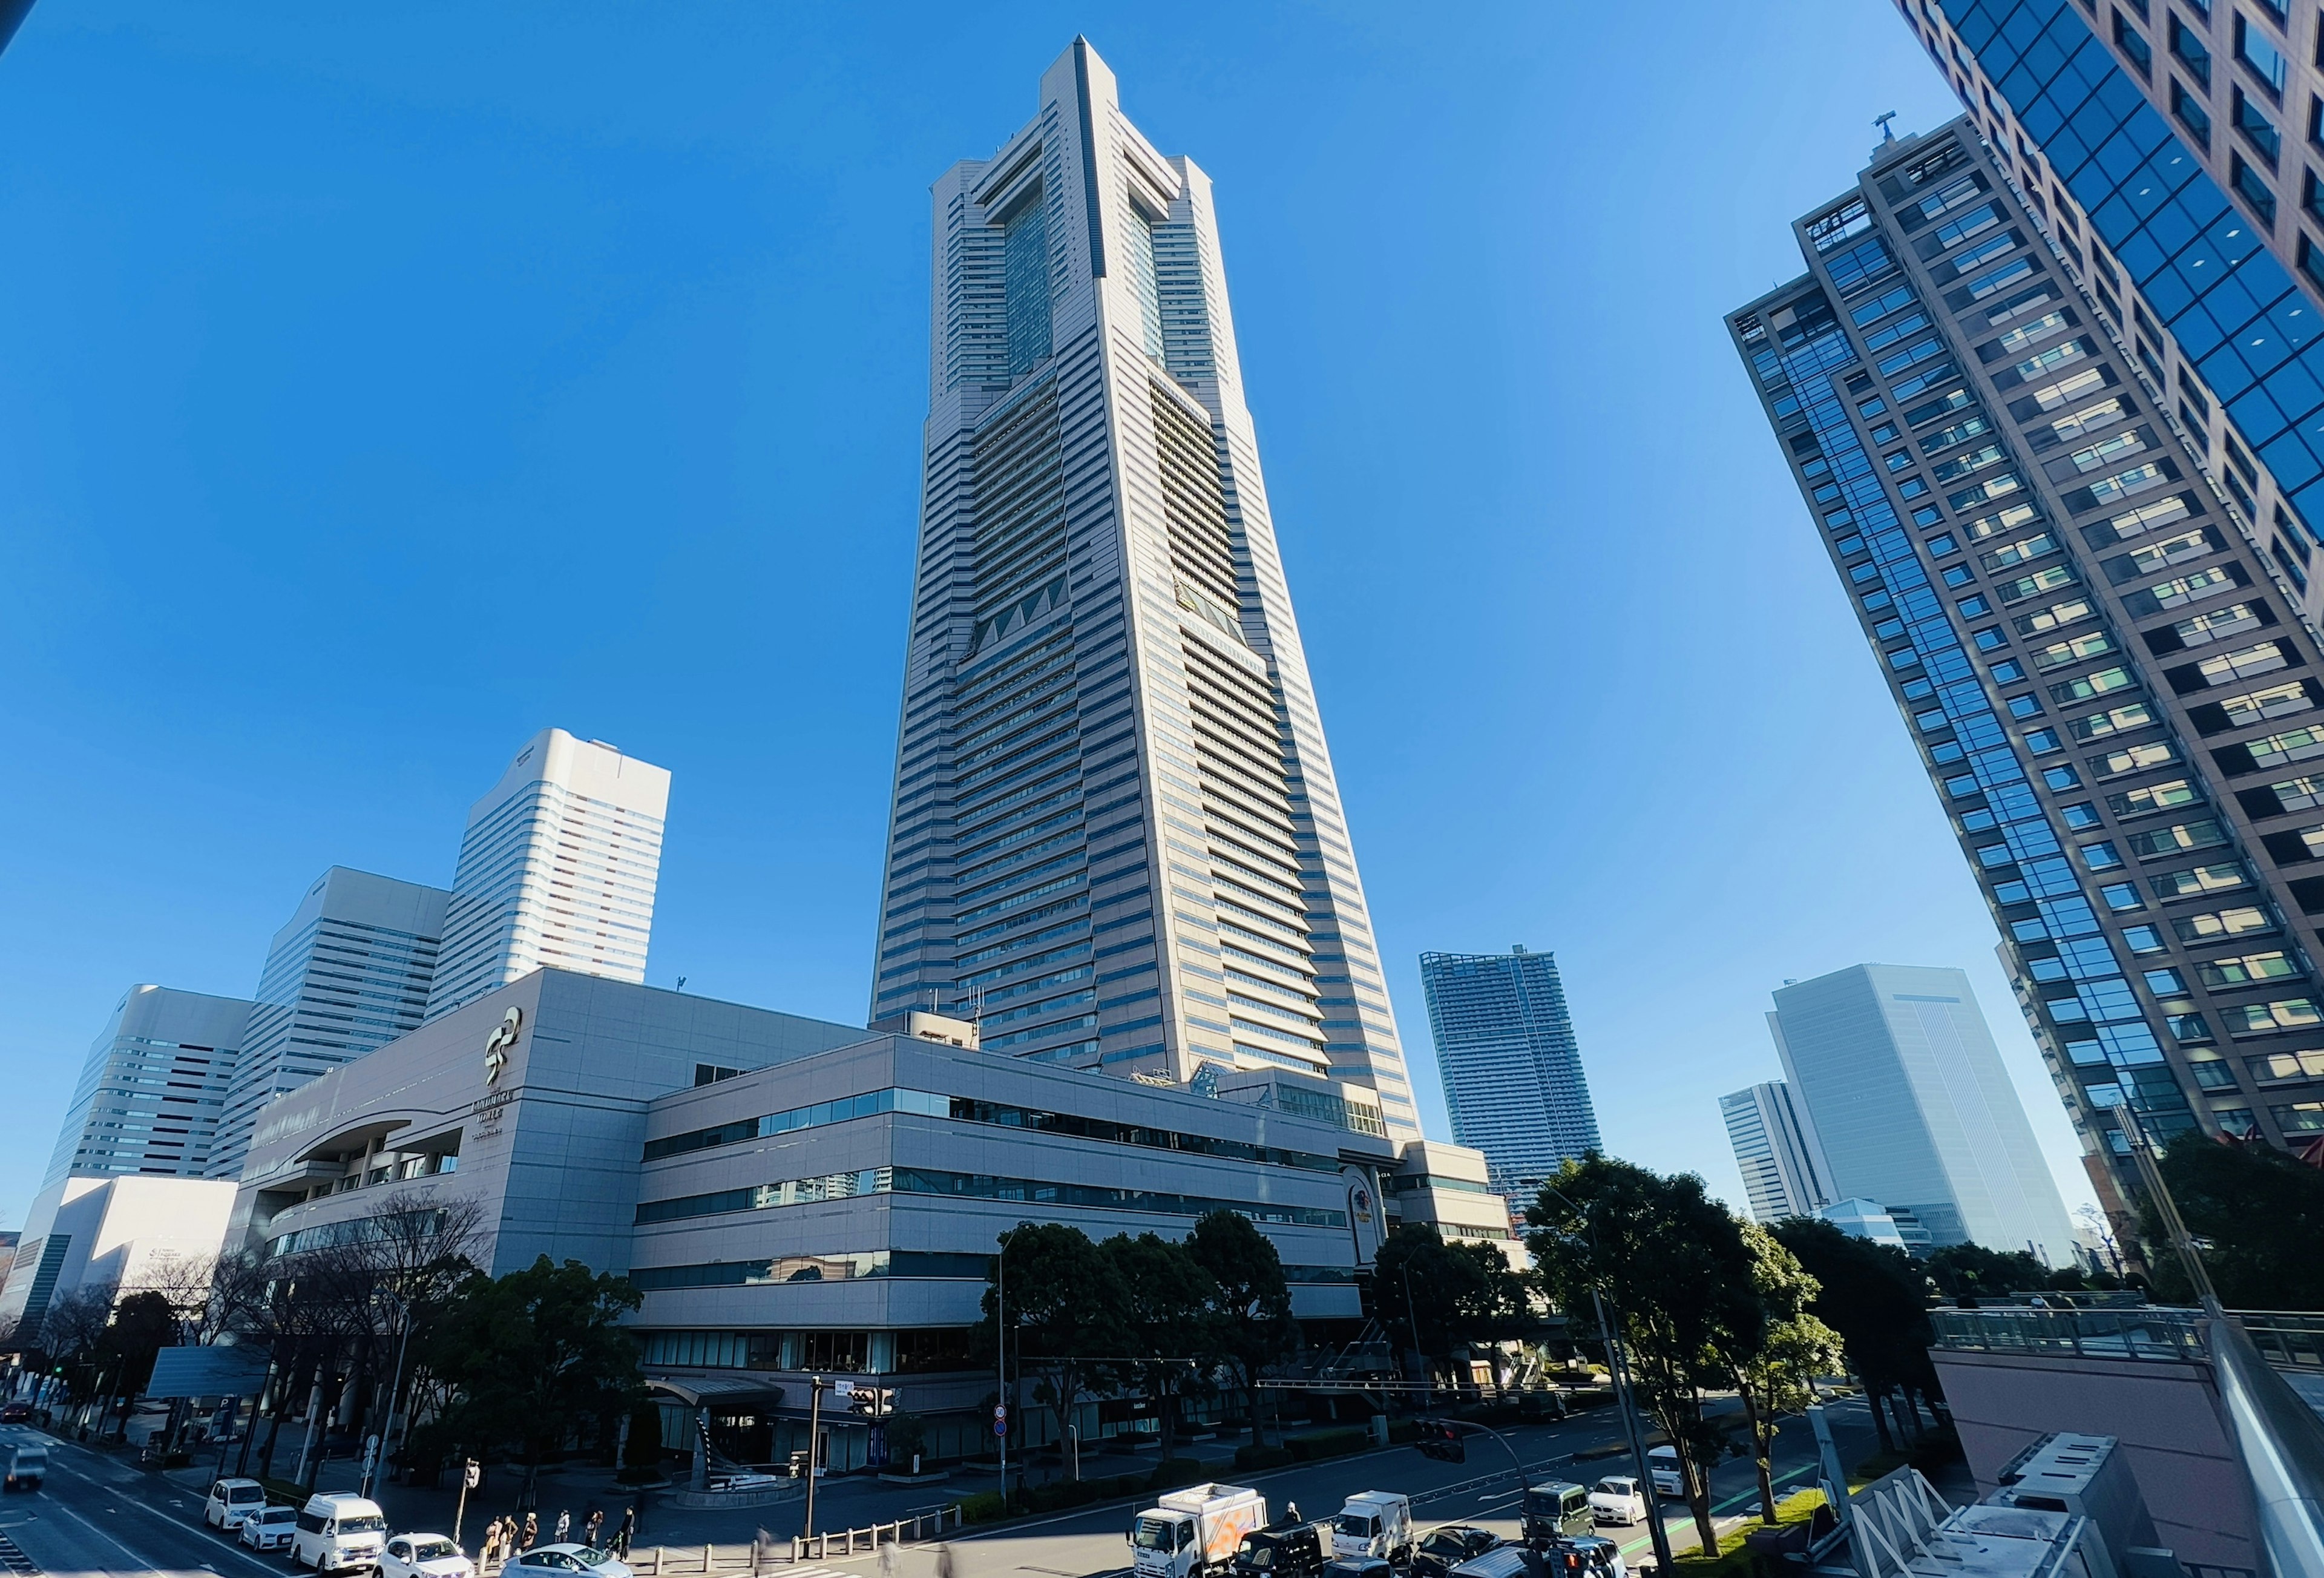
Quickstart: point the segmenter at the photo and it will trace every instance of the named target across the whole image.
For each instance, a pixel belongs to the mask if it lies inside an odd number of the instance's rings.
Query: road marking
[[[0,1535],[0,1565],[5,1565],[10,1573],[21,1575],[39,1574],[42,1570],[6,1535]]]

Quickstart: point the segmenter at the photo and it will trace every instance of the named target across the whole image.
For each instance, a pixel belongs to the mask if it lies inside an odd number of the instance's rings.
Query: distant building
[[[1600,1135],[1554,954],[1528,952],[1521,944],[1507,955],[1423,954],[1420,960],[1424,991],[1454,1138],[1487,1156],[1495,1189],[1520,1201],[1568,1160],[1600,1146]]]
[[[163,1177],[95,1177],[73,1175],[51,1183],[34,1200],[0,1292],[0,1334],[38,1324],[55,1300],[87,1287],[114,1292],[143,1283],[162,1256],[200,1260],[219,1252],[236,1189],[228,1181]]]
[[[443,890],[335,866],[317,880],[289,922],[275,935],[263,967],[243,1052],[229,1085],[208,1172],[212,1177],[237,1178],[259,1109],[276,1097],[414,1029],[425,1019],[449,895]]]
[[[1812,1214],[1831,1201],[1828,1171],[1820,1156],[1813,1135],[1787,1084],[1775,1080],[1720,1097],[1720,1111],[1744,1182],[1753,1220],[1765,1223]]]
[[[554,727],[528,741],[494,788],[473,806],[464,837],[426,1013],[430,1020],[545,965],[637,983],[644,980],[670,774],[602,742],[585,742]]]
[[[2075,1264],[2072,1225],[1964,973],[1957,969],[1861,964],[1778,989],[1770,1022],[1789,1082],[1806,1111],[1837,1195],[1875,1201],[1890,1213],[1907,1213],[1926,1229],[1932,1247],[1970,1241],[1998,1251],[2030,1250],[2051,1266]]]
[[[1853,1197],[1830,1203],[1812,1213],[1852,1236],[1921,1254],[1931,1248],[1928,1232],[1908,1211],[1892,1211],[1873,1200]]]
[[[249,1001],[141,983],[128,991],[86,1058],[46,1173],[44,1191],[69,1176],[127,1174],[200,1177],[208,1170],[226,1096],[255,1004]]]

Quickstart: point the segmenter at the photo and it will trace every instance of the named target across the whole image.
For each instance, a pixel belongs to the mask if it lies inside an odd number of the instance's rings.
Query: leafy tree
[[[1963,1301],[2002,1297],[2014,1291],[2045,1289],[2054,1286],[2054,1273],[2025,1250],[1997,1251],[1969,1241],[1936,1249],[1923,1262],[1927,1274],[1943,1296]]]
[[[1529,1289],[1499,1249],[1486,1242],[1446,1242],[1432,1226],[1413,1223],[1391,1231],[1375,1258],[1372,1277],[1374,1315],[1401,1347],[1448,1363],[1468,1343],[1495,1342],[1519,1335],[1535,1323]]]
[[[1811,1311],[1821,1287],[1791,1250],[1758,1223],[1741,1223],[1738,1227],[1752,1258],[1752,1285],[1766,1324],[1756,1352],[1738,1356],[1733,1373],[1752,1442],[1764,1524],[1776,1523],[1771,1453],[1780,1416],[1799,1412],[1815,1400],[1814,1379],[1839,1371],[1844,1361],[1840,1335]]]
[[[1287,1285],[1276,1245],[1247,1218],[1235,1212],[1218,1209],[1200,1218],[1185,1241],[1187,1250],[1217,1287],[1204,1324],[1203,1352],[1213,1367],[1225,1371],[1241,1390],[1248,1407],[1248,1426],[1253,1444],[1263,1442],[1257,1380],[1264,1370],[1290,1354],[1298,1341]]]
[[[1766,1324],[1754,1287],[1755,1260],[1736,1221],[1692,1174],[1669,1177],[1593,1152],[1567,1165],[1527,1211],[1527,1244],[1547,1292],[1567,1312],[1590,1309],[1591,1289],[1603,1287],[1618,1305],[1621,1335],[1633,1367],[1638,1394],[1677,1448],[1683,1491],[1703,1549],[1718,1548],[1710,1500],[1709,1472],[1724,1448],[1724,1436],[1703,1417],[1704,1394],[1731,1386],[1738,1362],[1760,1351]]]
[[[1139,1236],[1117,1235],[1098,1246],[1111,1262],[1125,1291],[1126,1353],[1136,1361],[1127,1368],[1157,1407],[1162,1462],[1174,1457],[1183,1398],[1191,1386],[1200,1384],[1201,1369],[1194,1361],[1202,1345],[1204,1324],[1217,1293],[1216,1283],[1185,1245],[1149,1232]]]
[[[632,1406],[642,1388],[634,1338],[618,1324],[622,1314],[639,1308],[642,1297],[627,1278],[592,1271],[577,1260],[555,1265],[543,1254],[530,1267],[494,1279],[477,1272],[466,1281],[428,1337],[428,1359],[434,1370],[459,1389],[447,1428],[464,1443],[514,1447],[527,1468],[521,1502],[530,1507],[542,1460],[563,1447],[585,1421],[594,1417],[602,1425]]]
[[[2268,1310],[2324,1310],[2324,1171],[2264,1144],[2209,1143],[2190,1135],[2171,1145],[2160,1158],[2161,1170],[2190,1233],[2202,1242],[2201,1258],[2222,1303],[2229,1308]],[[2158,1296],[2186,1301],[2193,1295],[2157,1213],[2150,1201],[2143,1205],[2141,1230]]]
[[[1067,1224],[1026,1223],[1001,1236],[1007,1275],[1007,1322],[1015,1352],[1041,1370],[1035,1398],[1055,1407],[1061,1434],[1072,1426],[1082,1397],[1112,1380],[1130,1343],[1128,1292],[1115,1262],[1078,1228]],[[999,1315],[1000,1256],[987,1276],[997,1285],[988,1287],[982,1301],[986,1328],[991,1330]]]
[[[1794,1255],[1818,1287],[1808,1310],[1839,1334],[1849,1365],[1871,1396],[1873,1420],[1884,1450],[1894,1450],[1882,1402],[1895,1387],[1935,1397],[1937,1378],[1927,1351],[1932,1337],[1926,1313],[1925,1275],[1904,1250],[1849,1235],[1829,1222],[1797,1216],[1773,1224],[1769,1232]]]

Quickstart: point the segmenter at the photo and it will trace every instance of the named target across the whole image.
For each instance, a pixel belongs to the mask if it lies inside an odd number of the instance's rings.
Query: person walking
[[[572,1521],[572,1516],[569,1509],[560,1509],[556,1524],[554,1543],[560,1544],[568,1543],[568,1537]]]
[[[539,1532],[539,1519],[537,1511],[527,1511],[524,1520],[520,1551],[530,1551],[537,1542]]]
[[[584,1525],[584,1543],[592,1550],[596,1549],[605,1514],[601,1509],[593,1508],[588,1513]]]
[[[936,1555],[935,1570],[935,1578],[954,1578],[954,1565],[953,1553],[949,1541],[939,1545]]]
[[[628,1558],[637,1523],[636,1509],[633,1505],[626,1509],[616,1531],[613,1546],[615,1555],[625,1562]]]

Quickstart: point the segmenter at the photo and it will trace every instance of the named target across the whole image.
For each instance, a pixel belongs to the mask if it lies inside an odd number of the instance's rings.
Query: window
[[[2169,997],[2183,995],[2186,989],[2177,972],[2169,968],[2158,968],[2144,972],[2144,980],[2149,990],[2158,997]]]
[[[2170,53],[2207,90],[2211,81],[2211,55],[2202,36],[2173,16],[2168,22],[2166,36]],[[2173,82],[2173,109],[2177,109],[2182,90]],[[2207,132],[2209,123],[2206,117],[2204,124]]]
[[[2274,123],[2252,102],[2239,87],[2232,91],[2231,99],[2236,127],[2255,151],[2264,158],[2270,169],[2275,168],[2281,152],[2282,139]]]
[[[2052,753],[2064,749],[2062,742],[2055,730],[2045,728],[2027,732],[2024,737],[2028,749],[2035,754]]]
[[[2225,845],[2229,839],[2219,823],[2207,818],[2160,829],[2152,829],[2134,835],[2126,840],[2132,853],[2144,860]]]
[[[2138,909],[2144,905],[2135,883],[2118,883],[2107,886],[2101,890],[2102,900],[2111,910],[2117,912]]]
[[[2287,1029],[2310,1029],[2324,1022],[2324,1009],[2320,1009],[2315,1000],[2308,997],[2295,997],[2267,1001],[2241,1003],[2218,1009],[2230,1035],[2238,1036],[2266,1034]]]
[[[1959,544],[1950,534],[1943,534],[1929,540],[1925,546],[1932,558],[1941,558],[1959,551]]]
[[[2080,802],[2061,808],[2061,814],[2069,827],[2078,830],[2094,827],[2100,825],[2100,819],[2095,806],[2089,802]]]
[[[1982,617],[1991,613],[1991,606],[1982,595],[1972,595],[1961,601],[1957,604],[1960,617],[1973,619]]]
[[[1948,568],[1942,574],[1942,578],[1948,586],[1957,588],[1969,585],[1974,580],[1974,573],[1965,565],[1957,565]]]
[[[2032,656],[2036,669],[2053,669],[2105,654],[2115,650],[2110,637],[2105,631],[2095,631],[2039,649]]]
[[[2054,791],[2065,791],[2079,788],[2080,780],[2075,770],[2070,766],[2061,765],[2043,770],[2042,777],[2046,786]]]
[[[2152,50],[2146,41],[2129,23],[2119,10],[2112,13],[2112,30],[2115,42],[2133,68],[2144,78],[2151,77]]]
[[[2167,946],[2158,929],[2153,927],[2141,925],[2126,927],[2123,934],[2126,944],[2134,954],[2144,955],[2164,951]]]
[[[2255,907],[2240,907],[2217,911],[2181,916],[2173,921],[2173,929],[2181,943],[2193,943],[2276,929],[2265,912]]]
[[[2272,190],[2239,154],[2232,154],[2230,160],[2231,185],[2251,208],[2263,225],[2273,226],[2276,214],[2276,199]]]
[[[2037,698],[2029,695],[2022,695],[2008,699],[2006,705],[2013,717],[2022,719],[2039,715],[2043,709]]]
[[[2181,779],[2142,787],[2108,796],[2108,807],[2118,818],[2138,817],[2200,802],[2201,796],[2189,780]]]
[[[2206,987],[2221,990],[2293,978],[2301,973],[2298,966],[2281,950],[2211,960],[2197,966]]]
[[[2101,842],[2080,846],[2080,852],[2086,865],[2094,872],[2119,869],[2125,863],[2112,842]]]
[[[2204,660],[2197,667],[2206,686],[2213,686],[2277,670],[2289,665],[2282,642],[2270,641],[2227,652]],[[2192,625],[2195,621],[2182,622]]]
[[[2006,645],[2006,638],[1999,629],[1989,627],[1974,633],[1972,640],[1980,651],[1989,651]]]
[[[2236,56],[2260,81],[2276,100],[2280,103],[2287,78],[2287,62],[2282,55],[2261,31],[2252,26],[2247,18],[2238,14],[2235,19],[2233,33]]]
[[[2297,267],[2310,286],[2324,291],[2324,258],[2307,235],[2303,234],[2299,237],[2296,254]]]
[[[1991,676],[1995,683],[2004,685],[2018,683],[2026,679],[2026,672],[2023,666],[2014,659],[1995,661],[1990,668]]]
[[[2202,101],[2174,78],[2170,87],[2170,106],[2173,115],[2199,145],[2208,152],[2210,140],[2211,119]]]
[[[2254,1080],[2263,1082],[2309,1079],[2324,1077],[2324,1050],[2303,1050],[2270,1054],[2247,1059],[2247,1067]]]
[[[2072,721],[2069,727],[2076,738],[2086,742],[2105,738],[2118,733],[2152,724],[2156,721],[2144,702],[2134,702],[2107,711],[2090,715]]]
[[[2320,182],[2312,170],[2302,170],[2301,206],[2310,217],[2324,222],[2324,182]]]
[[[2157,899],[2168,900],[2235,890],[2248,886],[2250,880],[2241,863],[2230,861],[2172,871],[2150,877],[2149,884]]]

